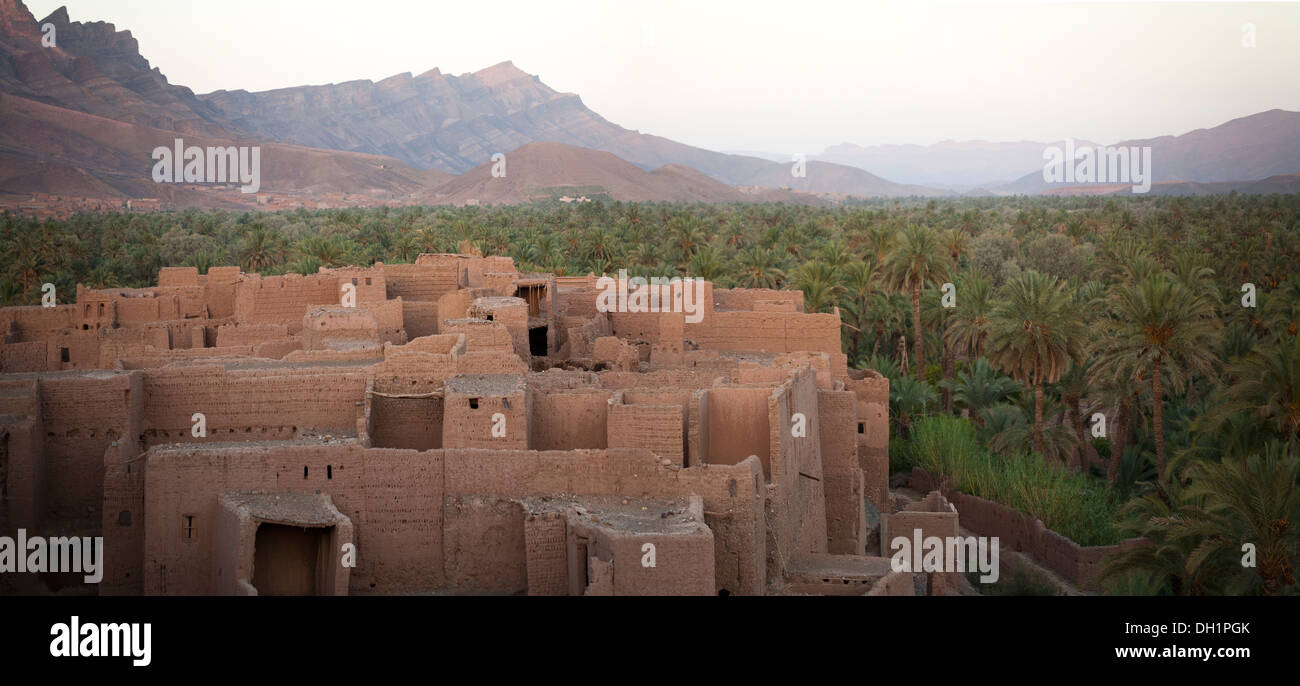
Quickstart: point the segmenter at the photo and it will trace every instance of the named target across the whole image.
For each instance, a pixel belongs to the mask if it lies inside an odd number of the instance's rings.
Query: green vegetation
[[[237,264],[262,274],[309,273],[334,265],[413,261],[420,252],[451,252],[467,241],[486,254],[511,255],[522,269],[568,275],[627,270],[643,276],[699,275],[724,287],[799,288],[808,311],[841,311],[844,349],[852,367],[877,369],[891,380],[891,468],[933,464],[968,491],[1022,509],[1084,545],[1140,533],[1158,543],[1148,554],[1132,553],[1110,579],[1122,593],[1288,593],[1295,589],[1296,540],[1294,511],[1257,493],[1264,485],[1294,488],[1300,436],[1300,195],[1187,197],[1001,198],[875,201],[839,206],[630,204],[599,198],[580,203],[541,202],[515,207],[416,207],[244,213],[186,211],[143,215],[87,214],[59,222],[0,215],[0,302],[34,306],[43,282],[54,282],[64,303],[79,282],[95,288],[150,286],[161,266]],[[1260,550],[1256,569],[1227,564],[1246,542]],[[1105,441],[1094,441],[1092,417],[1106,415]],[[944,307],[941,288],[955,283],[956,307]],[[1243,305],[1244,283],[1254,286],[1254,306]]]
[[[1083,474],[1071,472],[1058,462],[1046,461],[1036,454],[1025,453],[996,457],[981,445],[971,423],[949,416],[924,417],[916,423],[911,440],[899,447],[906,455],[902,460],[923,468],[947,482],[947,487],[1004,504],[1042,520],[1045,526],[1083,545],[1106,545],[1119,542],[1121,538],[1115,528],[1115,505],[1108,496],[1104,483]]]

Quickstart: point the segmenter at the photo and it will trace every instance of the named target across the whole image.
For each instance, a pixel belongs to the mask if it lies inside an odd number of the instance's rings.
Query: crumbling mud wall
[[[608,446],[608,423],[612,391],[596,388],[580,388],[532,392],[530,396],[529,432],[528,447],[537,450],[566,450],[584,448],[604,448]]]

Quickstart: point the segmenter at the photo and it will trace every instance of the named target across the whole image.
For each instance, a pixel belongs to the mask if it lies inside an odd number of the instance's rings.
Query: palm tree
[[[1180,513],[1182,521],[1172,534],[1174,538],[1186,537],[1196,542],[1197,546],[1189,561],[1189,567],[1194,573],[1198,566],[1217,554],[1234,561],[1239,559],[1244,543],[1254,544],[1258,556],[1255,567],[1264,595],[1274,595],[1284,586],[1295,584],[1294,563],[1300,536],[1300,527],[1292,527],[1290,523],[1300,521],[1300,459],[1286,452],[1284,446],[1274,443],[1261,453],[1241,459],[1226,456],[1222,462],[1200,461],[1190,466],[1186,474],[1190,482],[1186,492],[1189,497],[1203,499],[1204,506],[1189,508]]]
[[[957,285],[958,302],[944,335],[945,341],[957,353],[969,358],[981,356],[989,331],[989,320],[993,307],[993,291],[991,283],[980,272],[971,272],[959,278]]]
[[[1099,369],[1129,366],[1136,375],[1149,375],[1152,390],[1154,442],[1156,446],[1157,468],[1161,479],[1165,478],[1165,447],[1163,417],[1163,403],[1167,380],[1169,390],[1181,391],[1186,381],[1184,369],[1212,376],[1217,358],[1212,351],[1215,331],[1220,327],[1209,299],[1186,288],[1166,273],[1157,273],[1139,282],[1135,287],[1121,286],[1116,289],[1111,305],[1115,315],[1109,322],[1112,335],[1101,338],[1096,358]]]
[[[933,334],[927,334],[930,342],[937,344],[940,352],[940,370],[941,380],[952,380],[956,365],[955,355],[946,335],[948,326],[954,315],[955,308],[942,307],[942,294],[936,288],[925,288],[922,299],[922,322],[927,331],[938,332]],[[940,383],[942,405],[945,412],[951,412],[953,408],[952,394],[948,387]]]
[[[695,217],[686,216],[673,220],[672,239],[679,252],[683,268],[687,268],[691,258],[707,238],[701,229]],[[690,274],[688,268],[686,274]]]
[[[805,307],[806,312],[820,312],[826,307],[836,302],[843,288],[838,281],[838,276],[834,268],[824,263],[817,261],[810,261],[803,264],[792,276],[792,284],[804,293]]]
[[[257,226],[246,234],[245,239],[241,247],[241,260],[249,272],[259,272],[283,260],[283,247],[276,236],[261,226]]]
[[[916,418],[926,413],[937,400],[935,392],[929,384],[923,381],[904,376],[890,382],[890,416],[896,420],[902,438],[910,438],[910,430]]]
[[[876,224],[865,230],[865,240],[869,255],[879,266],[883,266],[886,257],[893,247],[897,234],[892,228],[882,224]]]
[[[398,260],[403,263],[409,263],[414,257],[418,255],[420,249],[418,239],[414,233],[408,231],[403,233],[393,244],[393,253]]]
[[[867,312],[869,322],[875,333],[875,338],[871,354],[874,358],[879,354],[881,345],[887,340],[891,340],[894,333],[902,329],[905,325],[908,307],[906,299],[893,293],[875,292],[871,297]],[[892,344],[885,347],[886,355],[891,355],[893,351]]]
[[[1228,367],[1227,375],[1231,382],[1226,387],[1227,401],[1210,412],[1208,418],[1214,428],[1219,428],[1233,415],[1251,415],[1269,425],[1294,450],[1300,450],[1300,337],[1282,338]]]
[[[1094,363],[1089,371],[1088,382],[1091,386],[1099,387],[1103,401],[1113,408],[1114,424],[1107,429],[1111,447],[1107,476],[1108,483],[1115,484],[1121,468],[1124,452],[1127,446],[1140,387],[1139,375],[1134,372],[1131,364],[1123,365],[1115,364],[1103,365]],[[1107,347],[1105,341],[1096,341],[1091,349],[1095,351]]]
[[[1300,459],[1275,441],[1261,453],[1242,458],[1225,457],[1222,462],[1202,460],[1189,465],[1183,475],[1189,481],[1185,487],[1180,479],[1170,479],[1167,493],[1152,492],[1130,502],[1120,512],[1126,519],[1121,525],[1121,532],[1145,537],[1151,544],[1125,548],[1103,561],[1102,574],[1105,579],[1131,573],[1161,585],[1168,583],[1176,595],[1198,595],[1210,592],[1238,594],[1257,591],[1270,596],[1295,585],[1295,557],[1300,538],[1300,529],[1290,525],[1300,518]],[[1256,557],[1253,569],[1242,564],[1245,544],[1253,545]]]
[[[740,288],[762,288],[773,289],[778,287],[785,278],[778,261],[772,250],[757,245],[753,245],[737,255],[736,262],[740,272],[738,284]]]
[[[877,270],[874,262],[860,261],[848,264],[844,269],[845,283],[845,296],[849,310],[854,314],[854,328],[851,337],[851,362],[855,367],[858,359],[862,330],[867,324],[867,314],[868,302],[875,289],[875,281]]]
[[[956,272],[958,261],[961,255],[965,254],[969,249],[970,241],[970,237],[962,228],[958,227],[944,232],[943,237],[943,242],[945,250],[949,253],[951,260],[952,272]]]
[[[913,327],[914,361],[918,380],[924,378],[923,344],[924,340],[921,318],[921,294],[925,284],[939,284],[947,275],[948,261],[942,252],[936,235],[932,230],[915,225],[911,225],[903,231],[901,239],[886,259],[884,272],[891,289],[904,293],[910,293],[913,312]]]
[[[1083,326],[1076,314],[1069,309],[1070,295],[1056,278],[1028,271],[1006,284],[1007,300],[995,310],[990,321],[989,356],[994,365],[1020,382],[1032,386],[1034,394],[1033,446],[1035,451],[1043,454],[1043,396],[1045,384],[1058,381],[1069,363],[1078,361],[1082,357]]]
[[[705,245],[690,259],[690,273],[699,278],[722,285],[721,280],[727,278],[728,271],[726,263],[718,250],[711,245]]]
[[[951,389],[954,405],[970,411],[972,421],[979,425],[983,424],[981,411],[1006,400],[1021,389],[1020,385],[1012,378],[998,374],[989,364],[987,358],[979,357],[966,370],[958,372],[954,380],[945,380],[941,385]]]

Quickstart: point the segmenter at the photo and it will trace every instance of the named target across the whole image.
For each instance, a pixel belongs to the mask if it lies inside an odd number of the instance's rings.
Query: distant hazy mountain
[[[724,150],[720,152],[730,155],[733,155],[758,158],[774,162],[783,163],[788,163],[792,161],[792,154],[767,152],[763,151],[733,150]]]
[[[1208,129],[1199,129],[1182,135],[1121,141],[1114,147],[1151,147],[1152,177],[1155,183],[1186,182],[1193,184],[1229,183],[1237,185],[1300,172],[1300,112],[1275,109],[1236,119]],[[1039,168],[1011,183],[994,188],[994,192],[1030,194],[1052,191],[1074,185],[1050,184],[1044,180],[1041,162]],[[1186,189],[1191,192],[1198,186],[1190,185]]]
[[[1050,145],[1063,145],[1063,142],[1047,143],[1027,141],[1012,142],[962,141],[945,141],[932,145],[878,145],[866,147],[844,143],[828,148],[815,159],[866,169],[897,182],[966,190],[982,186],[989,187],[1005,184],[1043,166],[1043,150]],[[1079,145],[1093,145],[1084,141]]]
[[[1249,181],[1203,182],[1177,181],[1154,182],[1146,194],[1158,196],[1171,195],[1206,195],[1225,194],[1233,192],[1244,194],[1289,194],[1300,193],[1300,174],[1274,175],[1264,179]],[[1055,195],[1073,196],[1084,195],[1133,195],[1132,184],[1091,184],[1064,186],[1043,192]]]

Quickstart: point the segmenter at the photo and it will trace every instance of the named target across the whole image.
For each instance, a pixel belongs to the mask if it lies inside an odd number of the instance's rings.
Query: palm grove
[[[7,305],[36,305],[45,281],[70,295],[78,282],[94,288],[148,286],[161,266],[240,264],[245,270],[270,275],[352,264],[411,262],[422,252],[454,252],[467,241],[485,254],[511,255],[523,269],[566,275],[615,272],[622,267],[645,276],[693,275],[729,287],[801,289],[807,311],[841,311],[844,347],[852,366],[875,369],[891,379],[891,468],[924,467],[956,488],[1019,508],[1082,545],[1101,545],[1140,535],[1151,541],[1107,560],[1107,590],[1124,593],[1294,593],[1300,508],[1300,275],[1300,196],[1228,196],[1193,198],[1026,198],[876,201],[829,208],[778,204],[708,205],[552,202],[510,207],[420,207],[243,213],[186,211],[143,215],[83,214],[63,221],[0,217],[6,267],[0,293]],[[1242,566],[1244,545],[1251,544],[1254,566]]]

